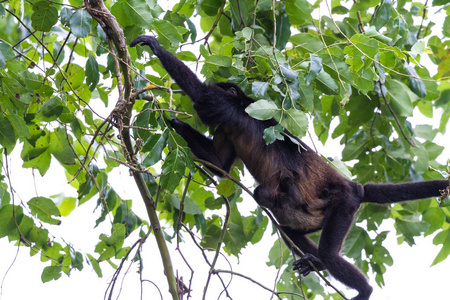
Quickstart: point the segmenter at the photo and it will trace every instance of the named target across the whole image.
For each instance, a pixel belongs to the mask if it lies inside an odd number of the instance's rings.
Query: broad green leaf
[[[51,199],[43,197],[35,197],[30,199],[27,203],[30,208],[32,214],[36,216],[42,221],[50,224],[59,225],[61,221],[51,217],[53,216],[60,217],[61,215],[59,210],[55,204]]]
[[[250,116],[256,119],[261,120],[267,120],[272,118],[276,115],[279,110],[276,105],[272,101],[264,100],[259,100],[249,105],[245,110]]]
[[[449,256],[450,252],[450,230],[447,229],[440,232],[434,237],[433,242],[434,245],[442,245],[442,247],[435,259],[431,265],[431,266],[435,265],[444,260]]]
[[[14,129],[14,130],[19,138],[31,138],[30,130],[29,129],[23,118],[13,113],[9,115],[7,115],[7,117]]]
[[[67,7],[63,7],[61,10],[60,14],[60,18],[63,25],[66,26],[70,26],[70,19],[72,16],[74,12]]]
[[[196,56],[191,52],[187,51],[181,51],[176,53],[177,58],[178,58],[183,61],[194,61],[196,62],[198,60]]]
[[[354,43],[357,48],[357,50],[361,52],[362,55],[368,56],[373,58],[379,52],[378,47],[378,43],[376,40],[372,39],[360,34],[356,34],[350,39],[352,43]]]
[[[0,42],[0,68],[4,68],[6,64],[6,60],[9,59],[14,58],[14,54],[13,50],[11,46],[4,42]]]
[[[328,95],[338,95],[339,93],[339,87],[334,79],[327,73],[322,70],[315,79],[316,85],[317,83],[317,88],[322,92]]]
[[[444,5],[450,3],[450,0],[433,0],[432,4],[433,6],[437,6]]]
[[[353,160],[354,159],[358,159],[358,158],[366,149],[366,145],[364,142],[356,140],[352,143],[347,143],[344,148],[342,152],[342,160],[347,161]]]
[[[76,155],[74,154],[74,150],[70,147],[69,142],[71,140],[70,136],[67,136],[65,131],[61,128],[57,128],[52,132],[50,134],[50,140],[49,149],[51,154],[62,164],[75,164]]]
[[[208,65],[209,68],[214,71],[217,71],[219,67],[230,67],[232,63],[232,59],[230,57],[221,55],[212,55],[208,57],[207,57],[205,61],[205,65]]]
[[[307,22],[311,20],[311,13],[312,13],[309,2],[305,0],[286,0],[282,1],[286,7],[286,13],[288,14],[289,18],[289,19],[293,25],[303,25],[307,23]]]
[[[284,137],[282,133],[283,131],[283,125],[282,127],[279,123],[278,125],[269,127],[264,130],[263,135],[266,145],[273,143],[276,140],[284,140]]]
[[[201,0],[200,8],[209,16],[215,16],[222,5],[222,1],[220,0],[203,0],[202,2]]]
[[[250,25],[253,19],[253,15],[254,11],[255,1],[246,1],[230,0],[231,27],[233,31],[239,31],[246,27]]]
[[[33,5],[33,13],[31,17],[32,25],[35,30],[47,32],[50,31],[53,26],[57,23],[58,19],[58,11],[50,2],[44,1],[39,1]]]
[[[217,186],[217,193],[222,196],[227,197],[231,196],[236,190],[236,186],[234,182],[229,179],[224,179],[220,181],[220,182]]]
[[[290,27],[291,25],[287,14],[285,13],[279,13],[277,17],[276,24],[277,25],[276,30],[276,48],[280,51],[284,49],[286,45],[289,40],[291,33]]]
[[[162,189],[166,189],[169,193],[173,193],[173,192],[180,182],[184,175],[185,169],[185,154],[181,149],[177,148],[169,154],[164,163],[162,167],[162,173],[160,183]]]
[[[49,266],[45,268],[44,269],[41,275],[41,279],[43,283],[48,282],[52,280],[56,280],[60,278],[61,277],[62,267],[60,266]]]
[[[125,27],[134,25],[144,29],[149,29],[153,26],[154,17],[152,13],[152,8],[155,8],[156,3],[153,3],[153,1],[139,0],[122,0],[115,3],[111,8],[111,12],[117,19],[120,24]]]
[[[21,207],[19,206],[8,205],[10,204],[0,207],[0,238],[2,238],[10,234],[13,230],[17,228],[21,222],[23,215],[23,211]]]
[[[413,221],[402,219],[396,219],[395,224],[395,226],[399,233],[402,234],[405,239],[405,240],[409,245],[413,245],[414,243],[413,237],[422,235],[422,234],[428,230],[429,226],[429,224],[425,222],[421,221]]]
[[[80,66],[76,64],[72,63],[71,63],[66,74],[68,82],[66,83],[70,84],[71,88],[73,89],[77,89],[83,84],[85,77],[85,70]]]
[[[14,149],[16,142],[17,137],[16,137],[14,129],[11,123],[7,117],[3,114],[0,114],[0,145],[4,147],[3,148],[7,149],[8,153],[9,153]]]
[[[306,134],[308,127],[308,120],[305,113],[301,111],[294,109],[290,109],[283,112],[283,116],[281,120],[276,120],[278,121],[295,136],[302,137]]]
[[[310,62],[307,73],[304,76],[306,84],[308,85],[317,77],[319,73],[322,69],[322,59],[317,56],[318,55],[312,54],[310,56]]]
[[[155,20],[154,24],[154,28],[157,32],[158,34],[158,38],[161,42],[161,43],[169,45],[172,44],[176,45],[183,40],[182,36],[178,30],[179,29],[169,22],[165,20]]]
[[[412,66],[406,65],[405,68],[409,76],[410,77],[407,77],[409,86],[414,93],[421,98],[423,98],[427,96],[427,92],[426,87],[424,83],[420,78],[416,71],[415,70]]]
[[[390,0],[383,0],[381,5],[376,11],[374,19],[373,17],[372,23],[376,28],[378,30],[388,22],[391,16],[392,8],[392,1]]]
[[[148,153],[146,157],[143,162],[144,166],[151,166],[155,164],[157,162],[161,160],[162,156],[162,152],[164,148],[167,144],[167,142],[169,134],[168,130],[166,130],[161,134],[156,134],[152,135],[144,145],[142,149],[142,152],[146,152]]]
[[[79,9],[74,12],[69,21],[71,30],[76,37],[80,38],[84,38],[89,34],[92,29],[92,18],[90,14],[84,9]]]
[[[87,256],[92,266],[92,267],[99,278],[103,277],[102,276],[102,273],[99,262],[90,254],[87,254]]]
[[[100,76],[98,64],[96,59],[89,53],[89,57],[86,63],[86,83],[89,87],[89,91],[94,91],[100,79]]]
[[[45,175],[50,166],[51,158],[50,152],[47,148],[46,150],[39,154],[26,161],[24,161],[23,166],[25,168],[31,168],[38,169],[41,176]]]
[[[418,96],[411,92],[411,91],[406,85],[399,81],[392,79],[386,81],[385,85],[387,89],[388,93],[387,97],[389,102],[396,113],[402,116],[406,116],[407,117],[412,116],[413,108],[413,102],[417,100]]]
[[[316,37],[309,33],[298,33],[300,34],[293,35],[290,39],[290,40],[296,47],[296,49],[300,49],[307,53],[315,53],[324,48],[324,45],[320,38]]]
[[[67,197],[63,194],[58,194],[60,195],[53,196],[51,197],[58,201],[57,202],[56,205],[62,216],[66,217],[67,216],[76,208],[77,199],[73,197]]]
[[[40,119],[44,121],[49,122],[56,120],[61,114],[63,110],[63,107],[61,99],[57,97],[53,97],[45,102],[42,106],[40,110],[38,115]]]
[[[267,82],[260,82],[256,81],[252,83],[252,94],[256,97],[263,97],[265,94],[269,86],[269,83]]]
[[[445,20],[444,21],[443,28],[443,32],[442,32],[445,37],[450,37],[450,16],[446,16]]]

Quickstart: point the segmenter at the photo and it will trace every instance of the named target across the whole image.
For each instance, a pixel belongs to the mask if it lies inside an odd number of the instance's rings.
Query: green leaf
[[[70,26],[70,18],[72,17],[73,13],[68,7],[63,7],[61,10],[60,15],[61,23],[65,26]]]
[[[423,98],[427,96],[427,92],[426,87],[424,83],[420,78],[420,77],[412,66],[407,65],[405,68],[409,77],[407,77],[408,82],[409,86],[414,93],[421,98]]]
[[[390,79],[385,82],[385,85],[388,91],[387,97],[392,107],[396,113],[402,116],[406,116],[407,117],[412,116],[413,108],[413,102],[417,100],[418,96],[411,92],[411,91],[406,85],[401,82],[394,79]]]
[[[357,51],[363,52],[360,54],[368,56],[372,58],[379,52],[378,46],[378,42],[375,40],[360,34],[356,34],[350,38],[351,42],[354,43],[358,50]]]
[[[138,0],[122,0],[115,3],[111,8],[111,12],[117,19],[119,23],[123,26],[131,26],[135,25],[141,28],[147,29],[151,29],[153,23],[154,17],[152,13],[152,9],[157,7],[154,1]]]
[[[263,133],[263,135],[266,145],[273,143],[276,140],[284,140],[284,137],[282,133],[284,129],[280,124],[275,125],[277,126],[272,126],[265,129]]]
[[[60,278],[61,277],[62,267],[60,266],[49,266],[45,268],[44,269],[41,275],[41,279],[43,283],[48,282],[52,280],[56,280]]]
[[[102,276],[102,272],[99,263],[91,254],[87,254],[89,260],[92,266],[92,267],[99,278],[103,277]]]
[[[33,168],[38,169],[41,176],[44,176],[47,171],[48,170],[50,165],[51,159],[50,151],[49,151],[47,147],[44,151],[37,155],[26,161],[24,159],[23,167],[26,168]]]
[[[100,79],[100,76],[98,64],[96,59],[89,53],[89,57],[86,63],[86,83],[89,87],[89,89],[92,93],[96,87]]]
[[[167,142],[169,134],[168,130],[166,130],[161,134],[156,134],[152,135],[144,145],[142,148],[142,152],[146,152],[148,153],[146,157],[143,162],[144,167],[145,166],[151,166],[161,160],[162,156],[162,152],[165,147],[167,144]]]
[[[404,236],[405,240],[409,245],[413,245],[414,243],[413,237],[416,236],[421,236],[422,234],[423,233],[427,231],[429,227],[429,224],[425,222],[421,221],[416,222],[416,221],[407,220],[403,219],[396,219],[395,224],[395,226],[399,233],[400,233]]]
[[[68,165],[75,164],[76,155],[74,153],[71,147],[70,147],[68,139],[70,139],[70,137],[66,135],[65,131],[61,128],[56,128],[55,131],[50,133],[50,139],[49,150],[52,155],[62,164],[66,164]]]
[[[291,33],[291,29],[290,31],[291,24],[289,20],[288,15],[285,13],[280,13],[277,15],[276,22],[276,26],[277,24],[276,31],[276,48],[280,51],[284,49],[286,45],[289,40]]]
[[[207,57],[205,61],[205,65],[210,69],[213,71],[217,71],[219,68],[220,67],[227,67],[225,68],[231,67],[232,63],[232,59],[230,57],[222,55],[212,55],[208,57]]]
[[[232,180],[228,179],[224,179],[220,181],[220,182],[217,186],[217,193],[222,196],[227,197],[231,196],[236,190],[236,186],[234,182]]]
[[[0,42],[0,68],[4,68],[6,64],[6,60],[13,58],[14,58],[14,52],[11,46],[4,42]]]
[[[323,43],[317,36],[313,36],[312,34],[308,33],[298,33],[300,34],[293,35],[290,39],[290,40],[296,47],[296,49],[300,49],[306,53],[315,53],[324,48],[324,44]],[[291,21],[292,23],[292,18]]]
[[[280,120],[276,120],[287,129],[294,135],[299,137],[303,137],[306,133],[308,128],[308,120],[305,113],[301,111],[294,109],[290,109],[283,112],[283,118]]]
[[[155,20],[154,25],[154,29],[157,31],[158,35],[158,40],[160,40],[162,44],[170,45],[171,44],[178,45],[183,39],[183,37],[175,26],[169,22],[165,20]]]
[[[28,205],[32,214],[36,216],[42,221],[51,224],[56,225],[60,225],[60,221],[51,217],[54,216],[60,217],[61,215],[59,210],[55,204],[51,199],[43,197],[34,197],[27,202]]]
[[[92,28],[92,18],[90,14],[84,9],[78,9],[73,14],[70,19],[69,24],[70,22],[70,28],[72,32],[76,37],[81,38],[85,38],[91,32]]]
[[[83,84],[85,77],[85,70],[80,66],[76,64],[72,63],[71,63],[66,74],[68,82],[67,83],[71,85],[72,89],[77,89]]]
[[[17,137],[16,137],[14,129],[11,123],[7,117],[3,114],[0,114],[0,143],[4,148],[8,150],[8,154],[9,153],[14,149],[16,142]]]
[[[252,83],[252,92],[255,97],[263,97],[265,94],[269,86],[269,83],[267,82],[260,82],[256,81]]]
[[[33,28],[39,31],[49,32],[53,26],[57,23],[58,19],[58,10],[52,6],[50,2],[45,1],[41,1],[33,4],[33,13],[31,17],[32,24]]]
[[[267,120],[273,118],[279,111],[278,106],[277,108],[276,104],[271,101],[265,100],[259,100],[251,104],[245,109],[246,113],[247,113],[252,117],[259,120]]]
[[[282,1],[286,7],[286,12],[289,17],[290,22],[294,25],[303,25],[305,24],[312,19],[311,14],[312,13],[311,6],[307,0],[286,0]]]
[[[45,102],[42,106],[40,110],[38,115],[40,119],[44,121],[49,122],[56,120],[61,114],[63,110],[62,100],[58,97],[53,97]]]
[[[73,197],[67,197],[63,194],[62,193],[51,197],[56,200],[58,200],[57,201],[56,205],[62,216],[66,217],[67,216],[76,208],[77,199]]]
[[[391,0],[384,0],[379,8],[378,8],[372,21],[372,23],[376,28],[378,30],[388,22],[391,16],[392,8],[392,4]]]
[[[166,190],[170,193],[174,193],[173,192],[180,182],[184,175],[185,169],[185,153],[178,148],[169,154],[164,163],[162,167],[162,173],[160,182],[161,188]]]
[[[201,0],[200,8],[204,11],[206,15],[211,16],[215,16],[222,5],[222,1],[220,0],[203,0],[202,2]]]
[[[317,56],[318,55],[312,54],[310,56],[310,62],[307,73],[304,76],[306,84],[309,85],[317,76],[322,69],[322,59]]]
[[[435,265],[444,260],[449,256],[450,252],[450,230],[447,229],[440,232],[434,237],[433,242],[434,245],[442,245],[442,247],[435,259],[431,265],[431,266]]]
[[[443,32],[442,32],[445,37],[450,37],[450,16],[446,16],[445,20],[444,21],[443,28]]]
[[[5,205],[1,207],[0,208],[0,238],[7,236],[20,224],[23,217],[23,212],[22,208],[18,206],[9,205]]]
[[[358,159],[359,156],[363,153],[366,148],[366,144],[360,141],[355,141],[351,143],[346,143],[342,153],[342,160],[345,161],[349,161],[354,159]]]

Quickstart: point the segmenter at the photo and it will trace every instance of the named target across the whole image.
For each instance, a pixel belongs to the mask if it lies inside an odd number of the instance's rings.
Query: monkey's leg
[[[345,193],[342,189],[334,198],[330,200],[330,205],[327,209],[322,232],[320,239],[318,251],[318,256],[322,263],[332,276],[345,285],[358,291],[359,295],[352,300],[368,300],[372,292],[372,288],[369,284],[363,273],[352,264],[346,261],[340,254],[341,247],[346,236],[352,225],[354,215],[358,209],[360,204],[360,200],[350,192]]]

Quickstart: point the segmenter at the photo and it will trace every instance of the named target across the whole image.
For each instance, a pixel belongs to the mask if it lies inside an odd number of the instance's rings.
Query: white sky
[[[42,269],[50,264],[40,262],[38,255],[30,258],[27,248],[20,248],[16,259],[17,248],[4,239],[0,239],[0,282],[2,286],[0,300],[31,299],[102,299],[113,272],[109,266],[102,264],[104,277],[99,279],[88,264],[82,272],[73,271],[70,278],[64,275],[59,280],[43,284],[40,279]],[[432,237],[416,238],[418,246],[397,245],[394,229],[392,225],[392,231],[384,244],[394,259],[394,265],[388,269],[384,277],[386,286],[381,289],[377,287],[373,278],[369,280],[375,289],[372,299],[448,299],[448,270],[450,270],[450,259],[433,267],[429,267],[441,248],[432,244]],[[100,233],[109,233],[109,228],[103,227],[93,230],[95,219],[99,216],[100,210],[94,211],[95,199],[76,209],[68,218],[63,218],[61,226],[46,226],[55,236],[64,236],[67,242],[75,244],[78,250],[92,253]],[[75,195],[74,189],[69,186],[62,170],[53,170],[43,178],[36,172],[34,178],[30,170],[22,170],[17,151],[10,164],[13,185],[18,193],[17,201],[26,201],[35,195],[35,188],[41,197],[62,192]],[[272,245],[274,238],[266,234],[263,241],[256,246],[250,246],[245,248],[238,264],[234,257],[228,258],[234,266],[233,270],[247,275],[269,287],[273,287],[276,270],[266,266],[268,252]],[[162,270],[159,254],[152,235],[143,248],[144,264],[144,278],[154,281],[161,289],[164,299],[168,299],[167,286]],[[125,168],[115,174],[111,184],[123,199],[133,199],[133,210],[146,220],[145,208],[134,184]],[[197,248],[192,246],[190,239],[185,235],[186,245],[182,245],[182,251],[195,269],[192,299],[200,299],[208,270]],[[272,295],[244,279],[235,277],[229,290],[233,299],[248,299],[249,294],[254,299],[270,299]],[[123,284],[121,299],[139,299],[140,289],[135,267],[132,266]],[[168,244],[171,251],[175,270],[187,281],[191,275],[172,244]],[[160,299],[159,294],[152,284],[144,283],[145,292],[143,299]],[[449,159],[450,139],[448,134],[437,142],[445,148],[442,160]],[[213,277],[213,285],[209,291],[207,299],[217,299],[219,288],[217,277]],[[326,156],[334,156],[336,152],[335,144],[320,148],[320,143],[316,143],[320,152]],[[438,115],[432,120],[415,115],[415,124],[430,124],[436,126]],[[251,210],[257,205],[250,199],[246,199],[239,207],[240,211]],[[223,258],[219,258],[219,268],[227,269],[228,265]],[[352,291],[343,291],[347,297],[352,296]],[[45,187],[52,186],[51,192]]]

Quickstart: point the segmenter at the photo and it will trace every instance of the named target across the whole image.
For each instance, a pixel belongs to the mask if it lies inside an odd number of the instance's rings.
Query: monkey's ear
[[[227,91],[234,95],[235,96],[237,96],[237,92],[236,88],[232,87],[230,87]]]

